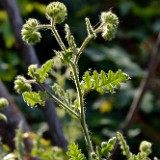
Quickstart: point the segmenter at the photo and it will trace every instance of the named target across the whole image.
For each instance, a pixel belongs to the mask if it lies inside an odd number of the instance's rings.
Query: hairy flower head
[[[59,2],[53,2],[49,4],[46,9],[46,15],[49,20],[53,20],[53,23],[60,23],[64,21],[67,15],[67,9],[65,5],[63,3]]]
[[[146,141],[142,141],[139,148],[141,152],[143,152],[148,155],[149,154],[151,153],[151,148],[152,144],[150,142]]]
[[[27,91],[31,91],[32,89],[31,85],[25,81],[27,80],[22,76],[17,76],[16,80],[14,82],[14,89],[18,92],[16,93],[22,94]]]
[[[33,18],[29,18],[26,22],[26,24],[24,24],[21,32],[22,36],[22,39],[28,43],[29,44],[34,44],[40,41],[41,37],[41,36],[40,32],[38,32],[36,27],[37,27],[39,23],[38,22],[37,20]]]
[[[101,15],[101,23],[103,24],[102,29],[102,36],[104,39],[109,41],[113,39],[114,37],[115,39],[115,36],[119,22],[119,20],[117,16],[118,15],[116,15],[110,11],[108,12],[102,12]]]

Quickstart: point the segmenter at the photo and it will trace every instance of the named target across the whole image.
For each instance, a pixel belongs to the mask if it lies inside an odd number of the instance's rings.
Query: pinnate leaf
[[[52,59],[49,60],[42,65],[40,69],[39,68],[37,72],[40,76],[39,82],[40,81],[42,83],[45,81],[48,75],[48,71],[49,73],[53,65],[53,63],[54,63]]]
[[[89,73],[90,72],[85,72],[85,76],[84,74],[83,79],[85,83],[84,88],[85,90],[89,90],[92,89],[92,83],[90,79],[91,79],[91,77]]]
[[[129,76],[121,71],[122,70],[118,70],[118,71],[114,73],[113,71],[109,70],[108,74],[107,74],[102,70],[99,74],[97,71],[93,71],[93,73],[91,76],[88,71],[84,73],[83,80],[81,83],[81,87],[82,89],[84,94],[92,90],[96,90],[98,92],[102,94],[107,90],[111,93],[113,93],[117,87],[118,90],[120,88],[120,83],[125,83],[129,78]]]
[[[81,154],[81,150],[77,147],[79,146],[77,145],[73,142],[71,143],[70,143],[68,148],[69,150],[67,153],[68,156],[70,157],[69,160],[86,160],[86,158],[82,152]]]
[[[46,99],[48,98],[46,93],[44,92],[38,91],[40,92],[27,92],[23,93],[23,98],[24,100],[27,104],[28,105],[31,107],[33,107],[37,105],[38,104],[42,106],[46,105],[45,104]]]
[[[102,142],[101,145],[102,146],[101,151],[102,156],[104,156],[108,158],[110,155],[110,153],[113,149],[117,139],[115,138],[117,137],[114,137],[110,138],[108,142]]]

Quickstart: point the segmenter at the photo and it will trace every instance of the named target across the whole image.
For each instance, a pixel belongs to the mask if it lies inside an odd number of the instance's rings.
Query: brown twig
[[[159,61],[160,55],[160,32],[157,39],[157,40],[153,48],[152,52],[152,56],[149,67],[148,72],[145,77],[140,84],[138,91],[138,95],[135,97],[134,98],[129,111],[123,123],[122,122],[122,127],[120,128],[120,132],[124,135],[126,135],[129,129],[133,123],[134,121],[134,119],[139,110],[141,102],[142,102],[144,95],[147,89],[147,87],[154,73]],[[112,153],[111,159],[117,159],[117,156],[120,150],[117,142]]]
[[[17,5],[15,0],[0,0],[0,2],[4,8],[7,12],[11,28],[16,39],[19,47],[19,53],[27,65],[34,64],[39,64],[40,66],[40,63],[36,55],[35,51],[33,47],[24,43],[21,37],[21,31],[23,23],[22,19],[19,12]],[[46,106],[43,110],[43,112],[50,128],[51,138],[55,145],[57,145],[66,150],[67,148],[68,142],[67,142],[62,130],[61,124],[57,116],[55,109],[55,105],[52,101],[48,101],[46,104]]]
[[[125,120],[121,129],[121,131],[124,135],[128,130],[129,128],[132,124],[134,120],[135,115],[136,115],[139,110],[141,102],[145,93],[147,89],[148,84],[158,64],[160,56],[160,34],[159,34],[156,42],[154,48],[153,46],[152,56],[149,67],[148,72],[146,76],[142,82],[141,83],[138,90],[138,94],[134,99],[131,106],[129,111],[127,115]]]

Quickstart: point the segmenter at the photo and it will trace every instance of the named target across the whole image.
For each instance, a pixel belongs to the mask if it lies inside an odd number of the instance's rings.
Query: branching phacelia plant
[[[64,28],[65,32],[65,37],[68,43],[68,46],[63,42],[56,28],[56,25],[63,22],[67,15],[67,8],[63,3],[59,2],[52,2],[47,6],[46,11],[46,16],[50,23],[48,24],[41,24],[35,19],[31,18],[26,21],[26,24],[23,25],[22,34],[23,40],[30,44],[35,44],[41,40],[41,35],[39,30],[44,29],[49,29],[53,34],[59,45],[61,50],[54,50],[56,57],[60,59],[61,63],[65,64],[65,66],[70,68],[70,79],[75,82],[76,91],[69,89],[65,90],[60,84],[56,83],[50,86],[50,90],[46,89],[44,83],[47,77],[51,75],[56,77],[56,73],[53,69],[54,63],[55,58],[51,59],[46,62],[39,68],[38,68],[37,64],[30,65],[28,68],[28,74],[31,79],[27,79],[23,76],[17,76],[15,83],[15,90],[20,94],[22,94],[24,100],[29,106],[33,107],[38,104],[43,106],[48,99],[51,99],[57,103],[61,107],[65,110],[73,117],[79,120],[82,128],[85,139],[88,149],[88,157],[95,160],[108,159],[112,150],[117,139],[116,137],[111,138],[108,142],[102,142],[101,147],[97,147],[94,150],[91,137],[89,133],[87,123],[86,125],[84,98],[87,93],[94,90],[102,94],[106,92],[110,92],[111,93],[115,92],[115,89],[120,88],[120,84],[126,82],[129,78],[129,76],[120,70],[114,73],[113,71],[109,70],[107,74],[102,70],[99,74],[96,70],[91,73],[86,71],[81,79],[79,76],[79,72],[78,63],[80,57],[88,43],[93,39],[96,39],[99,33],[107,41],[112,40],[115,36],[116,32],[119,22],[118,18],[115,14],[110,11],[101,13],[99,26],[95,28],[91,24],[89,18],[85,18],[86,27],[88,34],[80,47],[76,45],[74,36],[71,33],[69,25],[65,24]],[[84,154],[80,151],[75,143],[70,143],[67,154],[71,160],[85,160],[86,158]],[[38,85],[40,88],[39,92],[32,91],[32,84]],[[131,159],[129,153],[126,153],[127,157]],[[118,133],[119,140],[122,141]],[[78,96],[73,96],[76,94]]]

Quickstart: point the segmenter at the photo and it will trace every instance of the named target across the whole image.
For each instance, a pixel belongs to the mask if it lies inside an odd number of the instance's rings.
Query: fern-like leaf
[[[117,132],[117,139],[119,140],[120,148],[121,148],[123,152],[122,151],[123,155],[125,155],[127,158],[128,159],[132,157],[132,153],[131,153],[128,145],[126,141],[120,132]]]
[[[83,82],[81,86],[83,86],[83,89],[86,91],[88,91],[92,89],[92,84],[91,77],[89,73],[90,72],[85,72],[84,77],[83,75],[83,80],[84,84]]]
[[[109,139],[108,142],[102,142],[101,145],[102,149],[101,147],[101,153],[103,157],[104,155],[107,159],[110,155],[110,153],[113,149],[117,139],[116,137],[113,137]]]
[[[129,78],[129,76],[121,71],[122,70],[118,70],[118,71],[114,73],[113,71],[109,70],[108,74],[107,74],[102,70],[99,74],[97,71],[93,71],[93,73],[91,76],[88,71],[84,73],[83,80],[81,83],[81,87],[83,90],[83,92],[84,94],[92,90],[95,90],[102,94],[107,90],[111,93],[113,93],[117,87],[119,90],[121,82],[122,83],[125,83]]]
[[[33,107],[38,104],[42,106],[46,105],[45,104],[46,99],[48,99],[47,94],[44,92],[39,92],[41,91],[37,92],[24,92],[23,94],[23,98],[24,100],[27,104],[28,105],[31,107]]]
[[[37,72],[40,76],[38,77],[40,77],[39,81],[41,82],[39,83],[43,83],[46,79],[48,75],[48,71],[49,73],[53,65],[53,63],[54,63],[52,59],[51,59],[47,61],[41,66],[40,70],[39,68]]]
[[[82,152],[81,154],[81,150],[78,148],[78,144],[77,146],[73,141],[72,143],[70,143],[68,148],[69,150],[67,153],[68,157],[69,155],[69,160],[86,160],[86,158]]]

